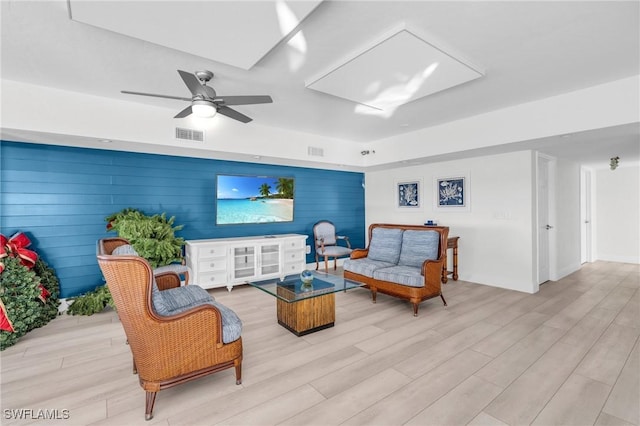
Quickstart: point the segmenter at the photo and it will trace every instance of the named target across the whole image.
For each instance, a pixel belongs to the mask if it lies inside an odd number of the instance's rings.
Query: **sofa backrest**
[[[398,264],[404,266],[421,267],[425,260],[434,260],[438,259],[439,251],[438,253],[440,236],[438,232],[431,230],[420,231],[414,230],[404,230],[402,238],[402,246],[399,258]]]
[[[369,249],[367,257],[372,260],[382,261],[397,264],[399,259],[402,242],[403,229],[385,228],[378,228],[374,229],[370,240]]]
[[[422,266],[424,260],[431,259],[435,260],[439,259],[444,255],[447,248],[447,241],[449,228],[445,226],[430,226],[395,224],[374,224],[369,225],[369,244],[367,257],[373,260],[379,260],[409,266]],[[408,247],[402,247],[406,243]]]

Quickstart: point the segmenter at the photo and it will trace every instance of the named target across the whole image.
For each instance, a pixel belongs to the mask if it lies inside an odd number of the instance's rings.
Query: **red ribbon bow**
[[[0,330],[11,332],[14,332],[13,324],[12,323],[8,316],[5,306],[1,299],[0,300]]]
[[[26,248],[32,243],[25,234],[21,232],[18,232],[8,239],[2,234],[0,234],[0,259],[10,256],[14,257],[18,257],[23,265],[30,269],[34,266],[37,259],[37,253]],[[4,271],[4,266],[0,261],[0,272]]]

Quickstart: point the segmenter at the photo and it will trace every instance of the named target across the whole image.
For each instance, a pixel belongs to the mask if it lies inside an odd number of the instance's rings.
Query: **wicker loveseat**
[[[414,316],[417,316],[419,303],[430,298],[440,296],[446,307],[446,302],[441,291],[441,275],[446,252],[449,227],[438,226],[402,225],[395,224],[372,224],[369,228],[369,246],[365,249],[355,249],[344,263],[344,277],[362,283],[371,290],[373,302],[375,303],[377,292],[383,293],[408,300],[413,306]]]

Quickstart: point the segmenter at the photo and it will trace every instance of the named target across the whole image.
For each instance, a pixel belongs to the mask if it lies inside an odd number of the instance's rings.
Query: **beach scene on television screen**
[[[230,224],[288,222],[293,221],[294,186],[294,179],[285,177],[243,176],[235,175],[217,175],[217,206],[216,221],[217,225]]]

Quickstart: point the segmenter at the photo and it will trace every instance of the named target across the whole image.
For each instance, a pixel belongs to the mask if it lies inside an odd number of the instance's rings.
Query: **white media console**
[[[185,241],[186,257],[186,263],[189,268],[193,283],[197,284],[206,289],[226,286],[230,292],[234,285],[241,284],[248,282],[285,276],[300,273],[305,269],[306,261],[306,235],[297,234],[274,235],[194,240]]]

